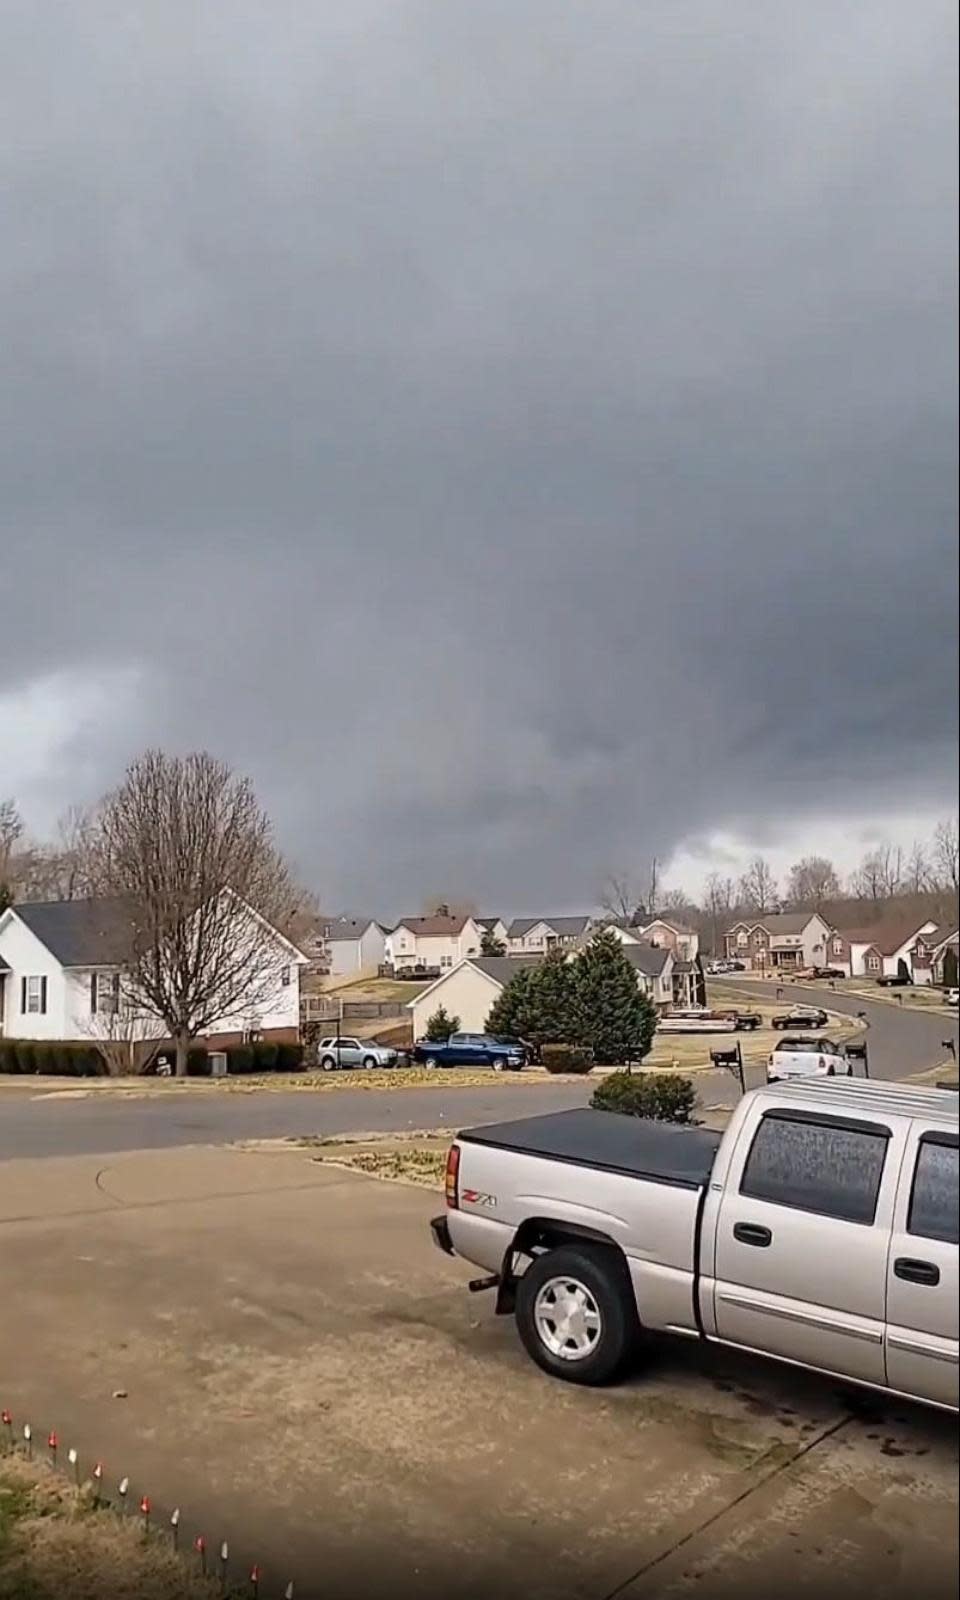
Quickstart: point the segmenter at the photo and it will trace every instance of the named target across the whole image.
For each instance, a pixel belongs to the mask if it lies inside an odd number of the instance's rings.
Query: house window
[[[21,1014],[45,1015],[47,1011],[47,976],[29,976],[21,978]]]
[[[292,968],[288,965],[281,969],[280,978],[281,986],[285,987],[290,985],[292,980]]]
[[[834,938],[832,945],[832,950],[834,955],[842,955],[843,951],[843,941],[839,938]]]
[[[869,970],[874,971],[878,970],[880,968],[881,964],[880,958],[876,955],[871,954],[866,957],[866,965]]]
[[[449,955],[440,956],[439,964],[441,968],[450,968],[452,965],[452,957]]]
[[[748,942],[748,936],[745,930],[740,929],[736,936],[736,942],[738,947],[744,947]]]
[[[90,980],[90,1010],[92,1015],[101,1014],[115,1014],[119,1011],[120,989],[120,978],[118,974],[92,972]]]

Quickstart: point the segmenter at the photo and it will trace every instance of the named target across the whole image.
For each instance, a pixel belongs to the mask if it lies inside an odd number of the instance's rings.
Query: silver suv
[[[361,1040],[354,1037],[332,1036],[321,1040],[318,1047],[318,1059],[321,1069],[325,1071],[361,1067],[369,1069],[395,1067],[398,1058],[396,1050],[379,1045],[372,1041]]]

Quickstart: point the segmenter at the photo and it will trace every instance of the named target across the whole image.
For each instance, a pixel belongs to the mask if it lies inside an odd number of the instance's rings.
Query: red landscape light
[[[445,1197],[447,1206],[452,1209],[457,1209],[459,1204],[458,1177],[460,1154],[460,1147],[454,1142],[448,1152],[445,1173]]]

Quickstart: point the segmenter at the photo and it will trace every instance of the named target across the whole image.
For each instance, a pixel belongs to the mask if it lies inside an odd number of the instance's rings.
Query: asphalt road
[[[799,984],[783,984],[783,1010],[797,1004],[813,1004],[826,1010],[855,1016],[862,1012],[868,1024],[867,1041],[871,1077],[896,1081],[926,1069],[948,1056],[942,1041],[952,1038],[956,1047],[958,1032],[957,1016],[946,1009],[929,1014],[885,1001],[869,1002],[859,997],[831,991],[820,986],[806,988]],[[736,986],[737,993],[769,1000],[777,995],[778,985],[751,978],[732,980],[730,987]]]
[[[244,1139],[404,1130],[448,1125],[452,1128],[563,1109],[585,1103],[592,1089],[588,1081],[581,1084],[491,1084],[491,1088],[384,1091],[209,1093],[197,1091],[120,1099],[108,1091],[90,1091],[87,1099],[30,1095],[29,1088],[0,1090],[0,1160],[109,1153],[200,1145],[220,1145]],[[924,1070],[945,1057],[942,1040],[957,1037],[957,1019],[947,1014],[930,1016],[893,1005],[788,985],[784,1002],[810,1001],[840,1012],[866,1012],[871,1076],[899,1080]],[[710,1073],[701,1080],[703,1101],[715,1105],[732,1104],[737,1092],[730,1075]],[[737,993],[770,999],[778,986],[751,979],[736,981]]]

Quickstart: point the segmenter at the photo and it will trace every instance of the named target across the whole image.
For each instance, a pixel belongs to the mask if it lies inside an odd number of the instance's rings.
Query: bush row
[[[686,1124],[692,1122],[695,1100],[694,1084],[689,1078],[641,1073],[615,1072],[597,1085],[590,1102],[591,1107],[654,1120]]]
[[[260,1043],[226,1047],[228,1075],[264,1074],[274,1072],[291,1073],[303,1070],[303,1045],[296,1043],[273,1043],[266,1041]],[[194,1047],[188,1052],[187,1075],[197,1077],[210,1076],[209,1051],[203,1047]]]
[[[106,1076],[106,1068],[100,1052],[91,1044],[50,1041],[0,1039],[0,1073],[81,1077]]]

